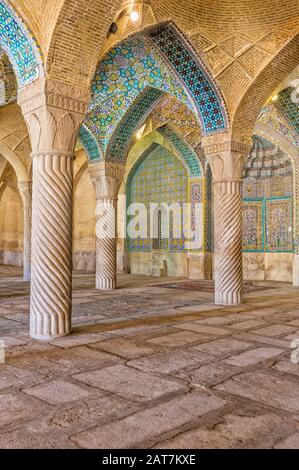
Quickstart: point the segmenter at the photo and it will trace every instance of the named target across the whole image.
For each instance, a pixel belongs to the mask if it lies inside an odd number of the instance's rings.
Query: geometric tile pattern
[[[288,87],[280,92],[278,95],[278,99],[276,103],[277,107],[282,111],[289,121],[293,126],[298,135],[299,133],[299,106],[297,102],[292,98],[296,93],[292,87]],[[296,96],[298,101],[297,94]]]
[[[266,211],[265,224],[267,228],[266,233],[266,251],[284,252],[288,251],[292,251],[292,232],[290,229],[292,226],[292,202],[291,197],[287,199],[278,199],[266,200]]]
[[[156,130],[171,143],[182,157],[183,158],[191,176],[196,177],[196,176],[200,177],[202,174],[201,165],[198,159],[197,155],[191,147],[186,143],[182,139],[170,126],[164,125]]]
[[[195,110],[194,104],[177,78],[174,73],[152,46],[145,38],[134,37],[126,40],[111,49],[100,63],[96,72],[92,86],[92,98],[88,114],[84,122],[96,137],[105,154],[110,138],[118,124],[132,104],[147,87],[155,88],[171,95],[186,105],[191,110]]]
[[[249,156],[244,165],[243,180],[243,205],[242,209],[243,217],[243,251],[285,252],[293,250],[292,229],[293,179],[291,162],[284,153],[268,141],[258,136],[254,136],[254,144]]]
[[[99,145],[97,141],[90,130],[83,124],[80,129],[79,138],[80,141],[86,153],[89,160],[102,160],[102,154]]]
[[[126,192],[127,204],[136,203],[142,203],[147,207],[148,213],[148,223],[149,225],[150,207],[150,203],[179,203],[181,206],[188,201],[188,175],[187,170],[182,162],[166,148],[158,144],[154,143],[140,157],[132,168],[126,184]],[[174,238],[172,231],[172,225],[170,222],[169,239],[164,239],[161,248],[164,251],[180,252],[184,250],[184,234],[179,238]],[[149,236],[149,230],[147,238],[127,239],[128,251],[152,251],[153,247],[153,241]],[[182,217],[179,222],[182,224]]]
[[[153,88],[146,88],[138,97],[128,110],[116,128],[111,138],[108,146],[106,152],[105,160],[120,163],[124,163],[126,159],[128,148],[134,133],[142,124],[146,118],[151,112],[153,108],[163,96],[163,92],[161,90]]]
[[[243,226],[242,224],[243,234],[242,240],[243,247],[243,251],[252,252],[292,252],[293,248],[292,225],[292,197],[286,198],[269,198],[243,199],[242,208]]]
[[[243,195],[242,211],[243,219],[243,251],[270,252],[293,252],[293,246],[292,222],[293,188],[292,166],[290,160],[272,144],[260,137],[255,136],[253,148],[244,166],[242,191]]]
[[[193,112],[182,103],[170,95],[165,95],[165,96],[154,109],[150,116],[153,130],[164,124],[170,123],[172,128],[180,135],[194,148],[201,142],[201,128],[197,118]]]
[[[0,46],[7,54],[12,64],[17,77],[19,86],[22,87],[32,82],[38,78],[40,68],[42,63],[39,49],[36,42],[24,23],[18,16],[6,0],[0,0]]]
[[[242,206],[242,237],[243,251],[263,251],[264,241],[264,230],[262,230],[262,220],[263,202],[261,201],[244,200]]]
[[[293,128],[286,120],[282,118],[281,113],[279,113],[277,108],[273,105],[267,105],[262,108],[257,119],[257,124],[261,123],[267,125],[272,128],[279,133],[283,135],[282,136],[290,141],[291,145],[297,148],[299,147],[299,137],[298,132],[295,132]]]
[[[227,128],[227,115],[220,96],[216,88],[206,72],[195,57],[187,43],[183,39],[176,29],[170,24],[163,24],[148,32],[148,36],[159,49],[189,90],[195,101],[202,124],[203,128],[203,133],[206,134]]]

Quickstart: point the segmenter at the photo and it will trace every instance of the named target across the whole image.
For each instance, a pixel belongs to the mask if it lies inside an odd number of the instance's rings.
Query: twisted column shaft
[[[124,166],[122,165],[110,162],[101,162],[89,166],[89,172],[95,189],[97,205],[96,206],[96,288],[108,290],[116,288],[117,267],[117,200],[119,188],[124,171]]]
[[[73,195],[72,186],[72,171],[73,161],[70,155],[53,154],[37,154],[33,159],[33,193],[32,244],[33,248],[32,255],[32,279],[31,283],[30,328],[31,336],[38,339],[47,339],[65,335],[71,331],[71,295],[72,273],[72,200]]]
[[[19,189],[21,197],[23,203],[24,215],[24,230],[23,253],[23,277],[24,281],[30,281],[31,277],[31,249],[32,227],[32,187],[31,182],[24,181],[19,183]]]
[[[214,182],[214,202],[215,208],[214,212],[215,228],[215,303],[227,305],[240,304],[242,301],[242,247],[241,242],[242,228],[241,205],[241,180],[226,180]]]
[[[89,95],[88,89],[41,76],[38,80],[19,91],[18,101],[27,125],[32,148],[33,170],[32,221],[31,293],[30,298],[30,333],[33,338],[47,340],[68,334],[71,330],[72,257],[72,221],[73,199],[73,161],[75,145],[81,123],[87,110]]]
[[[215,303],[222,305],[234,305],[242,303],[243,298],[242,259],[242,225],[241,202],[242,176],[244,162],[252,147],[250,137],[228,131],[203,138],[203,149],[212,170],[214,194],[214,266],[215,288]]]
[[[103,289],[107,290],[116,288],[117,265],[116,258],[116,215],[117,199],[104,198],[102,199],[97,199],[97,203],[96,216],[97,220],[96,227],[96,289]]]

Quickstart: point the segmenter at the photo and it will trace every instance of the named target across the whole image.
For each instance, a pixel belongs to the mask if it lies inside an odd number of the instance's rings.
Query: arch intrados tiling
[[[186,169],[189,178],[199,178],[203,175],[201,162],[198,161],[201,173],[197,175],[192,174],[187,162],[177,149],[175,149],[172,143],[168,141],[168,139],[158,132],[160,130],[155,130],[145,136],[150,140],[148,144],[145,147],[144,146],[132,165],[126,173],[120,192],[125,194],[127,188],[130,183],[130,179],[135,173],[139,167],[147,157],[149,155],[159,146],[171,152],[183,165]],[[134,151],[134,147],[137,148],[142,144],[142,139],[141,141],[135,142],[129,151]]]
[[[113,70],[113,80],[116,80],[117,73],[113,68],[113,63],[119,56],[122,52],[124,45],[133,40],[141,41],[144,47],[149,43],[151,53],[156,54],[161,58],[161,64],[166,67],[180,84],[182,88],[192,103],[191,109],[195,112],[198,120],[204,133],[210,133],[225,130],[228,126],[228,116],[223,98],[217,86],[198,57],[184,38],[181,32],[170,22],[164,22],[155,27],[147,28],[143,31],[133,35],[129,36],[124,40],[113,46],[106,54],[99,63],[97,67],[92,85],[93,92],[93,99],[90,106],[90,113],[97,108],[100,101],[97,99],[103,91],[107,92],[108,88],[107,76],[109,68]],[[177,47],[180,51],[182,58],[182,67],[179,71],[175,69],[174,63],[178,64],[181,61],[175,61],[172,54],[172,61],[168,58],[162,43],[156,44],[155,39],[159,38],[159,31],[163,31],[175,38]],[[164,92],[168,91],[158,83],[148,84],[136,93],[135,100],[139,97],[141,92],[148,86],[152,88],[160,88]],[[112,83],[110,87],[112,97],[116,86]],[[188,62],[189,68],[192,72],[190,76],[184,71],[188,70],[186,62]],[[127,113],[133,103],[131,101],[130,106],[125,107],[125,112],[122,117]],[[117,71],[119,71],[124,65],[122,61]],[[104,92],[101,100],[105,101]],[[125,47],[125,58],[128,52]],[[96,84],[100,83],[100,87]],[[218,115],[218,119],[214,117]]]
[[[42,52],[37,42],[29,28],[21,17],[7,0],[0,0],[0,45],[7,55],[13,67],[18,83],[19,88],[22,88],[44,75]]]

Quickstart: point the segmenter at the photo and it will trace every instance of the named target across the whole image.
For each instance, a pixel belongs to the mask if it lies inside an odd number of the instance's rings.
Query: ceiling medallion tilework
[[[227,129],[227,115],[221,98],[216,88],[206,72],[195,57],[188,45],[183,40],[172,25],[164,24],[148,32],[148,36],[159,49],[188,88],[193,97],[198,109],[202,124],[204,133],[206,134],[217,131]]]
[[[42,66],[41,55],[38,46],[25,25],[5,0],[0,0],[0,45],[8,56],[12,64],[17,77],[19,86],[22,87],[32,82],[38,78]]]
[[[106,160],[121,163],[125,162],[129,145],[132,137],[135,132],[150,113],[155,105],[159,102],[163,95],[163,91],[153,88],[147,88],[137,99],[129,109],[112,136],[106,153]]]

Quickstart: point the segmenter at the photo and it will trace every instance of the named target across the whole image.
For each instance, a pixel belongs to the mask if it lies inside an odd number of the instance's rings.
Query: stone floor
[[[291,341],[299,337],[299,290],[285,283],[256,283],[257,288],[263,286],[264,290],[251,290],[245,297],[245,304],[240,307],[218,307],[212,304],[212,293],[160,287],[159,284],[178,280],[129,276],[120,276],[118,291],[111,293],[95,291],[93,275],[78,273],[74,277],[73,312],[74,331],[71,336],[44,343],[30,340],[28,334],[29,284],[21,282],[21,269],[1,266],[0,271],[0,337],[6,345],[6,363],[0,365],[0,448],[271,448],[299,448],[299,366],[291,362]]]

